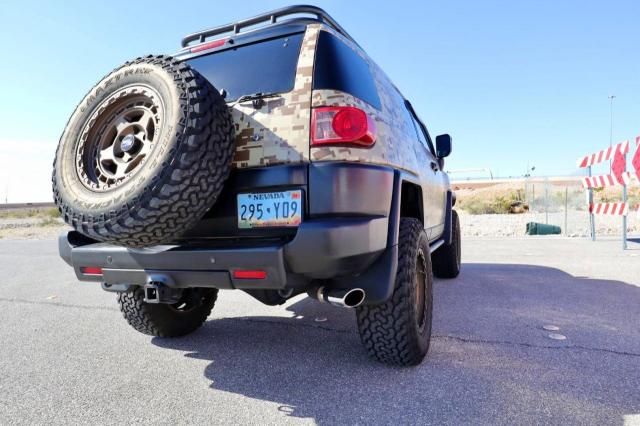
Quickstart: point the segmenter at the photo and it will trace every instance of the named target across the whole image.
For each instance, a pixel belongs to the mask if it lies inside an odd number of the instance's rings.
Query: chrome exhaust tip
[[[354,308],[359,306],[364,302],[366,295],[365,291],[361,288],[345,289],[327,289],[324,287],[319,287],[312,296],[321,302],[325,302],[335,306],[347,308]]]

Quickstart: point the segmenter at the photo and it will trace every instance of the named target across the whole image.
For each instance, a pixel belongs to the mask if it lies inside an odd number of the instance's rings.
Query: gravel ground
[[[26,218],[0,218],[0,239],[36,239],[51,238],[57,236],[66,229],[70,228],[60,219]]]
[[[564,235],[574,237],[584,237],[589,235],[589,217],[586,211],[569,210],[565,226],[565,212],[536,213],[514,214],[493,214],[471,215],[462,210],[458,210],[461,221],[463,235],[471,237],[516,237],[525,235],[525,230],[527,222],[534,222],[547,223],[560,226]],[[38,239],[55,237],[68,228],[60,218],[55,219],[39,217],[17,218],[0,218],[0,239]],[[622,227],[621,218],[610,216],[596,216],[596,229],[597,235],[620,235]],[[640,233],[640,216],[634,212],[628,216],[628,230],[630,234]]]
[[[536,222],[545,223],[547,219],[544,213],[470,215],[463,211],[459,211],[463,235],[469,237],[517,237],[525,235],[525,230],[527,222]],[[0,239],[34,239],[51,238],[70,228],[63,223],[61,219],[49,220],[38,218],[0,218]],[[585,237],[589,235],[589,225],[588,214],[583,211],[570,211],[567,218],[568,232],[565,228],[565,216],[563,212],[548,213],[548,223],[560,226],[564,235],[575,237]],[[596,235],[605,236],[621,235],[621,218],[609,216],[596,217]],[[631,235],[640,233],[640,216],[634,213],[628,216],[628,231]]]
[[[616,240],[533,238],[465,238],[462,274],[457,280],[435,281],[433,339],[427,360],[418,367],[405,369],[391,368],[370,360],[360,345],[353,311],[327,306],[300,296],[280,307],[267,307],[239,291],[223,291],[210,319],[203,328],[188,337],[174,339],[151,338],[133,331],[120,316],[114,295],[101,291],[96,284],[78,283],[71,269],[57,257],[56,240],[1,240],[0,249],[0,424],[485,424],[632,425],[640,419],[640,332],[637,319],[640,314],[639,243],[623,254]],[[552,340],[542,326],[553,324],[567,340]]]
[[[569,210],[565,226],[565,212],[552,212],[548,214],[548,223],[546,213],[502,214],[494,214],[472,215],[460,210],[459,212],[463,236],[480,237],[511,237],[524,236],[527,222],[547,223],[561,227],[563,234],[572,237],[585,237],[589,235],[589,215],[586,211]],[[596,216],[596,234],[602,236],[608,235],[613,236],[621,234],[622,224],[622,218],[613,216]],[[634,212],[628,216],[628,234],[640,234],[640,216]]]

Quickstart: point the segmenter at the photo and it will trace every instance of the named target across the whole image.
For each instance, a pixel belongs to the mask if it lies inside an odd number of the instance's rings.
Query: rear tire
[[[461,235],[459,218],[457,213],[454,209],[452,212],[452,240],[451,244],[444,244],[434,252],[432,256],[433,264],[433,272],[436,277],[448,279],[455,278],[459,275],[461,267]]]
[[[135,289],[118,294],[118,301],[124,317],[134,329],[144,334],[161,337],[175,337],[187,335],[199,328],[210,314],[217,298],[218,289],[193,288],[184,290],[182,300],[174,305],[164,304],[152,304],[144,302],[144,291],[142,287],[135,287]]]
[[[379,305],[357,307],[357,321],[362,343],[372,357],[384,363],[402,366],[410,366],[419,364],[428,352],[431,334],[433,300],[432,291],[432,273],[428,240],[422,224],[419,220],[411,218],[401,218],[399,240],[398,265],[393,294],[388,301]]]

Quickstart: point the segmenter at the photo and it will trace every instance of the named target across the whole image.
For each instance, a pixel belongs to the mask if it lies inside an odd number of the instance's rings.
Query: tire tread
[[[54,200],[66,222],[78,231],[96,240],[115,243],[130,247],[145,247],[168,242],[178,237],[194,225],[216,201],[230,172],[235,147],[233,141],[233,121],[224,101],[212,85],[203,77],[187,65],[163,55],[149,55],[124,64],[103,78],[101,82],[128,65],[146,63],[159,66],[172,76],[181,93],[180,99],[183,116],[176,126],[175,133],[179,140],[167,158],[173,159],[165,164],[160,173],[148,181],[140,195],[124,201],[107,213],[96,217],[89,212],[73,209],[65,199],[57,183],[55,160],[52,181]],[[61,139],[58,150],[64,146]]]
[[[431,328],[431,318],[425,335],[421,335],[415,322],[415,306],[413,302],[415,295],[414,273],[421,234],[426,241],[422,224],[418,219],[408,218],[401,218],[399,240],[398,267],[393,294],[387,302],[378,305],[358,307],[356,312],[358,327],[362,343],[372,357],[382,362],[394,365],[406,366],[417,365],[422,361],[428,350]],[[431,299],[431,275],[428,250],[425,254],[427,263],[427,286],[425,290]],[[432,310],[429,306],[427,313],[430,317]]]
[[[169,306],[161,304],[149,304],[144,302],[144,292],[142,288],[136,288],[129,291],[118,294],[118,302],[123,316],[134,329],[144,334],[160,337],[176,337],[186,335],[200,328],[210,314],[217,299],[217,290],[210,292],[203,304],[186,313],[171,311]]]

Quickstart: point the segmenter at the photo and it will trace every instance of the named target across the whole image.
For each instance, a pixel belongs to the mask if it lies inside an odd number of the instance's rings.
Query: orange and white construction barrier
[[[611,203],[595,203],[591,204],[589,210],[592,214],[603,215],[626,216],[628,215],[629,209],[627,203],[617,202],[613,202]]]
[[[626,155],[629,151],[629,142],[630,141],[626,140],[608,148],[589,155],[584,156],[579,159],[577,164],[579,168],[583,168],[591,166],[602,162],[611,160],[614,156],[616,152],[620,152],[622,155]],[[639,140],[636,138],[636,142]]]
[[[640,181],[640,136],[639,136],[635,138],[635,144],[637,148],[636,152],[632,160],[632,166],[634,167],[637,179]]]
[[[622,217],[622,235],[623,249],[627,249],[627,217],[629,213],[627,186],[631,183],[634,173],[640,182],[640,136],[635,138],[636,152],[631,163],[636,173],[627,172],[627,155],[630,150],[630,144],[628,140],[578,159],[577,164],[579,168],[586,168],[588,176],[582,178],[582,185],[587,190],[590,220],[591,238],[595,241],[595,215],[613,215]],[[622,186],[622,202],[594,203],[593,189],[598,188],[617,186]],[[592,176],[592,166],[610,160],[610,174]],[[637,213],[640,217],[640,207]]]
[[[633,175],[629,172],[625,172],[621,174],[621,178],[622,182],[618,181],[617,177],[609,174],[607,175],[589,176],[582,178],[582,184],[583,188],[587,189],[594,188],[602,188],[606,187],[624,185],[628,185],[631,181]]]

